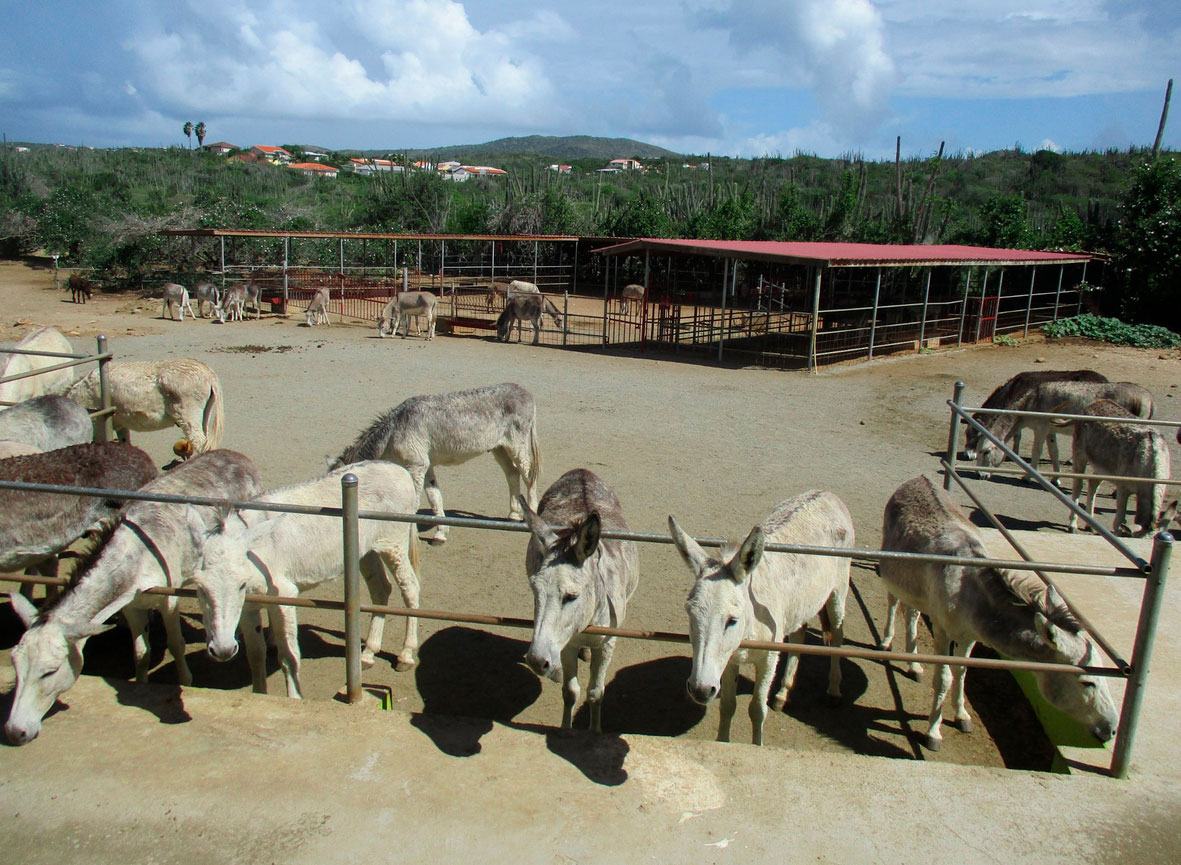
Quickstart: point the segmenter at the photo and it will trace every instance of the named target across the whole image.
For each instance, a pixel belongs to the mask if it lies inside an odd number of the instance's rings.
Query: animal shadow
[[[541,682],[520,662],[527,648],[527,642],[470,628],[455,626],[435,632],[419,648],[419,663],[415,672],[416,687],[423,701],[423,714],[413,717],[412,723],[430,738],[439,750],[451,756],[466,757],[481,752],[480,738],[492,729],[494,722],[510,723],[523,710],[537,700],[541,693]]]
[[[153,684],[141,685],[134,682],[118,678],[104,677],[104,681],[116,691],[116,698],[121,705],[139,708],[154,714],[162,724],[176,724],[187,723],[193,719],[184,707],[182,691],[180,685],[157,685]]]
[[[1050,520],[1031,520],[1000,514],[995,514],[998,520],[1007,530],[1034,531],[1045,528],[1066,529],[1066,524]],[[970,515],[971,522],[978,527],[991,529],[992,525],[980,510],[973,510]]]
[[[614,734],[597,734],[584,730],[546,730],[546,744],[550,752],[574,765],[592,782],[605,786],[620,786],[629,776],[623,766],[630,749],[625,740]]]
[[[688,698],[685,685],[691,670],[691,659],[683,656],[670,656],[621,668],[615,672],[605,691],[602,705],[603,727],[611,732],[675,737],[681,735],[693,728],[705,717],[706,709]],[[589,707],[584,701],[575,714],[574,723],[575,728],[589,728]]]

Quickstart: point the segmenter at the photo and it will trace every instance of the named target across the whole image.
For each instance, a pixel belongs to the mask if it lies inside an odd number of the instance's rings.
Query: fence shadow
[[[423,701],[423,715],[415,715],[412,723],[428,736],[441,751],[452,756],[471,756],[481,751],[480,739],[492,729],[494,722],[511,723],[518,714],[537,700],[541,693],[541,681],[521,663],[528,642],[466,627],[452,626],[434,633],[421,644],[415,676],[416,687]],[[447,719],[429,716],[454,716]]]

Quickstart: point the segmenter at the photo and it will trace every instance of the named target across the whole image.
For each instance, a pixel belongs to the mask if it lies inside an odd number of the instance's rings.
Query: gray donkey
[[[563,728],[570,728],[580,690],[577,674],[580,651],[590,650],[590,676],[587,697],[592,732],[602,732],[601,703],[616,638],[581,633],[588,625],[621,627],[629,600],[637,588],[639,576],[637,548],[633,541],[601,540],[601,531],[629,531],[618,499],[608,485],[587,469],[575,469],[564,474],[544,493],[536,514],[523,499],[521,503],[531,534],[526,555],[526,568],[534,599],[534,629],[525,661],[536,674],[563,684]]]
[[[1012,377],[994,390],[983,403],[981,408],[1011,409],[1015,402],[1041,383],[1052,381],[1082,381],[1102,383],[1109,380],[1097,371],[1085,370],[1050,370],[1024,371]],[[980,433],[969,423],[966,430],[966,443],[967,459],[975,460]],[[1012,448],[1019,452],[1020,434],[1025,425],[1019,421],[1013,430]],[[986,425],[988,416],[984,415],[972,415],[975,419]]]
[[[143,590],[158,586],[179,588],[196,567],[204,538],[221,524],[222,511],[215,507],[140,501],[129,504],[120,515],[120,523],[98,556],[59,601],[37,613],[30,603],[14,598],[14,607],[29,628],[11,653],[17,680],[11,712],[4,729],[12,744],[23,744],[38,736],[44,715],[60,695],[74,684],[81,670],[83,648],[87,639],[107,629],[106,620],[122,609],[134,638],[136,681],[146,682],[150,655],[147,640],[148,609],[159,608],[163,615],[169,647],[181,685],[191,684],[176,597],[144,596]],[[233,451],[219,450],[199,455],[144,487],[144,492],[240,499],[252,498],[262,490],[258,472],[249,459]]]
[[[1075,473],[1085,473],[1091,467],[1096,473],[1167,481],[1171,475],[1169,447],[1164,437],[1150,427],[1128,423],[1077,421],[1059,421],[1074,426],[1072,449],[1072,463]],[[1139,527],[1138,537],[1167,526],[1177,510],[1177,500],[1165,507],[1165,488],[1162,484],[1123,482],[1114,482],[1116,493],[1116,511],[1113,526],[1115,533],[1131,533],[1125,523],[1128,499],[1133,493],[1137,496],[1136,521]],[[1134,416],[1120,405],[1109,400],[1097,400],[1081,410],[1081,414],[1136,420]],[[1094,515],[1094,499],[1102,481],[1088,480],[1086,507],[1089,514]],[[1083,478],[1074,478],[1073,497],[1078,500],[1082,487]],[[1072,512],[1069,525],[1071,533],[1077,530],[1078,516]]]
[[[176,310],[179,310],[179,320],[183,322],[186,308],[193,319],[197,317],[192,307],[188,290],[183,286],[173,283],[166,283],[163,288],[163,306],[161,318],[176,319]]]
[[[23,443],[37,452],[52,451],[72,445],[89,443],[93,437],[93,424],[87,410],[71,399],[63,396],[52,395],[36,397],[0,411],[0,443]]]
[[[891,614],[898,598],[913,610],[923,611],[930,617],[937,653],[967,657],[977,640],[1014,659],[1091,666],[1097,661],[1094,645],[1057,594],[1032,574],[988,568],[887,559],[879,564],[879,574],[890,592]],[[922,475],[899,486],[885,507],[883,522],[883,549],[979,559],[988,556],[979,532],[949,496]],[[1115,707],[1102,678],[1064,673],[1034,673],[1039,689],[1049,702],[1087,727],[1103,743],[1113,737],[1117,719]],[[940,748],[943,703],[951,686],[956,721],[965,733],[973,726],[964,703],[964,667],[936,665],[926,745],[931,751]]]
[[[192,293],[192,297],[196,302],[196,317],[205,318],[205,306],[209,305],[211,317],[220,302],[220,293],[216,285],[210,282],[203,282],[196,285]]]
[[[504,472],[509,487],[510,519],[524,519],[517,497],[523,492],[530,507],[536,504],[541,458],[536,431],[536,410],[533,396],[519,384],[505,383],[468,390],[411,397],[375,420],[331,465],[330,469],[365,460],[380,459],[398,463],[409,471],[416,490],[416,501],[420,501],[424,490],[436,516],[445,516],[442,496],[435,474],[435,465],[458,465],[490,451]],[[439,526],[423,539],[439,544],[446,540],[446,526]]]
[[[1050,381],[1041,383],[1012,402],[1011,408],[1026,411],[1051,412],[1072,414],[1080,411],[1097,399],[1108,399],[1118,403],[1137,417],[1151,418],[1153,413],[1153,396],[1147,389],[1130,382],[1112,382],[1102,383],[1071,381]],[[1049,439],[1049,451],[1054,471],[1060,471],[1059,453],[1056,437],[1050,434],[1055,429],[1050,418],[1034,418],[1009,415],[993,415],[981,423],[1002,441],[1010,439],[1019,425],[1027,426],[1035,432],[1031,463],[1035,468],[1040,461],[1043,444]],[[992,442],[982,436],[976,456],[977,465],[983,467],[997,467],[1004,460],[1004,452]]]
[[[521,341],[521,321],[529,321],[533,328],[533,345],[538,345],[539,341],[543,314],[551,316],[556,327],[561,330],[563,323],[562,315],[548,298],[540,294],[511,294],[507,297],[505,309],[497,319],[497,340],[505,343],[510,340],[512,324],[517,323],[517,342]]]

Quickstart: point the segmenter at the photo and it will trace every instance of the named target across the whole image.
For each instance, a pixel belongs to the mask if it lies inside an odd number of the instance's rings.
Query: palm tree
[[[202,121],[196,124],[194,131],[197,137],[199,147],[203,147],[203,142],[206,135],[206,124]]]
[[[184,134],[188,137],[189,141],[189,147],[191,150],[191,142],[193,130],[193,126],[192,122],[186,121],[183,127]]]

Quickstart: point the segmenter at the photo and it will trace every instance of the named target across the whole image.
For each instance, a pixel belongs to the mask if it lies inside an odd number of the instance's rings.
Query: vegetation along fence
[[[948,483],[955,479],[1023,557],[1019,560],[932,555],[875,549],[768,543],[767,551],[845,558],[863,562],[898,560],[1031,571],[1056,588],[1048,574],[1081,574],[1146,580],[1141,612],[1130,663],[1067,601],[1071,609],[1111,661],[1110,665],[1093,666],[943,655],[909,654],[904,652],[747,640],[741,647],[797,654],[858,658],[880,662],[897,661],[1124,678],[1127,682],[1110,770],[1118,778],[1127,776],[1173,541],[1171,534],[1159,533],[1154,540],[1151,562],[1145,562],[1063,494],[1005,444],[980,425],[961,404],[962,381],[949,404],[952,410],[947,459],[943,461]],[[341,508],[307,506],[5,481],[0,488],[109,498],[305,514],[341,520],[345,573],[342,601],[264,595],[247,595],[248,602],[337,610],[344,613],[346,694],[352,703],[361,699],[361,612],[514,628],[532,629],[532,620],[488,614],[416,609],[361,603],[358,538],[358,520],[405,522],[507,532],[528,532],[524,523],[506,520],[363,511],[358,510],[358,479],[347,473],[342,479]],[[1064,562],[1034,562],[970,490],[955,468],[955,455],[961,422],[971,423],[1015,461],[1025,473],[1067,505],[1127,558],[1130,566],[1101,566]],[[630,639],[689,644],[688,634],[595,626],[586,632]],[[603,537],[653,544],[672,544],[670,536],[654,533],[605,531]],[[4,580],[63,586],[63,579],[9,575]],[[150,594],[195,596],[192,590],[152,588]],[[713,537],[698,540],[703,547],[720,547],[724,542]]]

